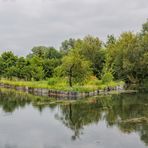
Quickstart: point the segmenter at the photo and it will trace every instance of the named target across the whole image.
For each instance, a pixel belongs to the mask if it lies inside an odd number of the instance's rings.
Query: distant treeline
[[[148,76],[148,20],[142,27],[141,31],[137,33],[129,32],[123,32],[117,39],[113,35],[109,35],[106,42],[104,44],[98,37],[94,37],[89,35],[81,39],[70,39],[63,42],[58,50],[53,47],[38,46],[31,49],[31,53],[25,57],[19,57],[15,55],[10,51],[5,52],[0,55],[0,77],[8,78],[9,79],[16,78],[26,80],[41,80],[49,78],[56,76],[64,77],[68,77],[70,86],[72,82],[82,82],[90,75],[94,75],[100,79],[104,76],[112,77],[116,80],[120,79],[130,83],[138,83],[144,81]]]

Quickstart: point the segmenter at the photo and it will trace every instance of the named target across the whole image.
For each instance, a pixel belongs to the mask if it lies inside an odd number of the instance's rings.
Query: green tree
[[[31,58],[34,56],[36,56],[40,58],[47,59],[57,58],[61,58],[61,55],[59,51],[58,51],[53,47],[38,46],[36,47],[32,47],[34,48],[30,50],[33,52],[26,57]]]
[[[90,74],[91,73],[90,64],[86,59],[85,61],[85,59],[82,55],[81,56],[77,50],[72,50],[69,54],[62,59],[62,65],[59,67],[58,68],[63,76],[67,76],[68,78],[69,86],[72,87],[73,85],[73,83],[80,83],[82,84]]]
[[[66,40],[61,43],[61,45],[60,50],[63,55],[67,54],[70,50],[71,48],[72,50],[75,46],[75,44],[76,40],[71,38],[68,40]]]
[[[47,59],[60,59],[61,57],[61,55],[59,51],[57,51],[54,47],[50,47],[48,48],[47,48],[44,54],[44,58]]]
[[[93,74],[97,76],[97,77],[101,77],[101,74],[105,60],[105,52],[102,47],[102,43],[99,38],[88,35],[89,36],[84,37],[84,39],[82,40],[77,40],[75,44],[75,47],[78,51],[79,49],[80,54],[84,56],[85,59],[91,62],[91,67],[93,71]]]
[[[116,37],[115,39],[114,35],[108,35],[107,38],[107,42],[105,43],[105,47],[108,47],[114,45],[116,42]]]
[[[148,34],[148,18],[147,20],[142,26],[142,33],[143,35]]]
[[[28,59],[30,64],[31,65],[27,68],[30,68],[31,72],[31,78],[38,81],[38,80],[42,80],[44,78],[43,63],[43,59],[37,56],[32,57],[34,58]]]
[[[1,69],[1,72],[4,77],[6,77],[10,78],[10,70],[9,70],[12,66],[16,66],[16,64],[18,57],[13,54],[13,52],[9,51],[2,53],[0,63],[1,61],[1,65],[3,69]],[[13,68],[14,70],[14,67]]]
[[[16,73],[16,77],[20,78],[21,79],[25,79],[27,74],[24,72],[24,68],[27,66],[27,62],[25,58],[24,57],[20,57],[20,59],[19,57],[16,63],[16,70],[17,68]]]
[[[107,50],[106,62],[107,70],[112,70],[116,79],[122,79],[126,81],[134,82],[134,83],[138,81],[138,67],[140,59],[140,54],[141,50],[139,47],[139,40],[137,35],[131,32],[124,32],[115,43],[111,44],[108,45],[106,50]]]
[[[49,49],[47,47],[43,46],[38,46],[34,47],[30,50],[33,52],[27,56],[31,58],[34,56],[41,57],[39,58],[44,58],[45,54],[45,52]]]
[[[57,59],[47,59],[43,60],[43,65],[44,77],[45,79],[48,78],[52,77],[54,75],[54,71],[56,67],[57,67],[61,64],[61,60]]]
[[[1,78],[4,74],[5,65],[4,62],[0,56],[0,76]]]

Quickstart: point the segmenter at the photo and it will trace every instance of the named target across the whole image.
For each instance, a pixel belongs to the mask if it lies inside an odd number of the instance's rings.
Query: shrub
[[[113,80],[113,76],[111,72],[108,72],[104,74],[102,78],[102,82],[104,83],[108,83],[112,81]]]
[[[48,85],[54,85],[58,83],[59,82],[59,78],[53,77],[54,78],[50,78],[48,81]]]
[[[87,84],[90,85],[101,85],[102,81],[97,78],[98,77],[92,76],[88,79],[90,80],[87,80]]]

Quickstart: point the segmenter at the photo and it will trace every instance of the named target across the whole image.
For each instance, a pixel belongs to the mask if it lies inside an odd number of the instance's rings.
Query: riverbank
[[[22,91],[30,93],[35,95],[44,96],[56,97],[56,96],[61,98],[68,97],[71,99],[88,97],[93,96],[104,93],[109,91],[116,90],[123,90],[124,88],[124,83],[120,81],[121,82],[111,82],[107,84],[101,84],[103,83],[97,84],[93,83],[95,84],[90,83],[86,85],[81,86],[77,85],[70,87],[67,85],[62,83],[54,84],[49,84],[48,81],[12,81],[4,79],[1,79],[0,82],[0,86],[4,88],[8,88]]]
[[[83,104],[92,103],[96,102],[96,98],[98,98],[102,100],[101,103],[103,100],[101,99],[108,96],[109,97],[115,95],[119,96],[117,95],[128,94],[135,94],[135,91],[125,91],[127,90],[121,91],[111,91],[97,95],[98,96],[86,97],[79,99],[78,98],[74,99],[70,98],[70,99],[67,97],[63,97],[61,100],[61,97],[56,98],[55,96],[53,97],[45,96],[41,96],[35,95],[21,91],[17,91],[13,89],[3,88],[0,87],[0,98],[4,98],[0,100],[1,101],[3,101],[11,103],[21,103],[25,102],[27,103],[31,103],[35,106],[42,106],[55,105],[59,104],[63,105],[72,104]]]

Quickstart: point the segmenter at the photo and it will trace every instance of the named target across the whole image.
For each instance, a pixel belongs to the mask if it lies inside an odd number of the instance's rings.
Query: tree
[[[12,51],[8,51],[3,53],[2,52],[1,59],[4,63],[5,61],[5,67],[7,68],[12,66],[15,65],[18,57],[14,55]]]
[[[39,57],[35,56],[32,58],[27,60],[30,60],[28,61],[29,63],[29,67],[27,67],[31,69],[31,78],[38,81],[38,80],[42,80],[44,78],[43,63],[43,59]]]
[[[10,78],[10,70],[9,70],[12,66],[16,66],[16,64],[18,57],[13,54],[13,52],[9,51],[2,53],[0,60],[1,65],[0,63],[1,67],[2,65],[0,72],[1,70],[1,73],[3,77],[7,77]]]
[[[72,87],[73,85],[73,83],[80,83],[82,84],[90,74],[91,73],[90,64],[83,56],[81,56],[77,50],[72,50],[69,54],[62,59],[62,65],[59,67],[58,68],[63,76],[67,76],[68,78],[69,86]]]
[[[44,77],[45,79],[48,78],[52,77],[54,73],[54,69],[60,65],[61,64],[61,60],[57,59],[46,59],[44,60],[43,61],[43,65]]]
[[[19,57],[16,63],[16,69],[18,69],[14,72],[16,72],[16,77],[20,78],[21,79],[25,79],[27,74],[24,72],[24,68],[27,66],[27,62],[25,58],[24,57],[20,57],[20,59]]]
[[[66,40],[61,43],[61,45],[60,50],[63,55],[67,54],[70,50],[71,48],[72,50],[75,46],[75,44],[76,40],[71,38],[68,40]]]
[[[122,79],[128,82],[132,82],[136,83],[138,80],[138,65],[140,60],[140,56],[141,50],[139,47],[139,40],[136,34],[135,34],[131,32],[126,32],[122,34],[121,35],[118,40],[114,43],[107,46],[107,56],[106,63],[108,71],[110,69],[111,69],[116,79]]]
[[[139,38],[139,45],[141,50],[139,64],[138,68],[139,66],[138,72],[139,70],[139,78],[141,81],[145,81],[145,79],[148,79],[148,61],[147,63],[148,59],[148,21],[144,24],[143,25],[142,33],[138,36]]]
[[[108,35],[107,38],[107,42],[105,44],[105,63],[103,67],[102,73],[104,76],[104,74],[109,72],[112,73],[113,73],[114,58],[117,54],[116,45],[116,41],[117,41],[115,37],[112,35]]]
[[[116,37],[115,39],[114,35],[108,35],[107,37],[107,41],[105,45],[105,47],[108,47],[114,45],[116,42]]]
[[[4,75],[5,64],[4,63],[3,59],[0,57],[0,77]]]
[[[61,57],[61,55],[59,51],[58,51],[53,47],[48,47],[45,52],[44,54],[44,58],[47,59],[60,59]]]
[[[142,26],[142,35],[148,34],[148,18],[147,20]]]
[[[31,58],[34,56],[41,57],[39,58],[44,58],[45,53],[47,49],[47,47],[43,46],[38,46],[34,47],[31,49],[32,53],[27,56]]]
[[[58,51],[53,47],[38,46],[36,47],[34,47],[30,50],[33,52],[26,57],[31,58],[35,56],[36,56],[40,58],[47,59],[57,58],[61,58],[61,55],[59,51]]]
[[[75,47],[78,51],[79,49],[80,54],[84,56],[85,59],[91,62],[91,66],[93,71],[93,74],[97,76],[98,77],[102,76],[101,75],[101,74],[105,60],[105,52],[102,48],[102,43],[99,38],[88,35],[89,36],[84,37],[84,39],[82,40],[77,40],[75,44]]]
[[[10,79],[14,78],[12,77],[17,77],[18,69],[17,70],[16,66],[13,66],[8,68],[6,74],[5,72],[5,77],[9,78]]]

